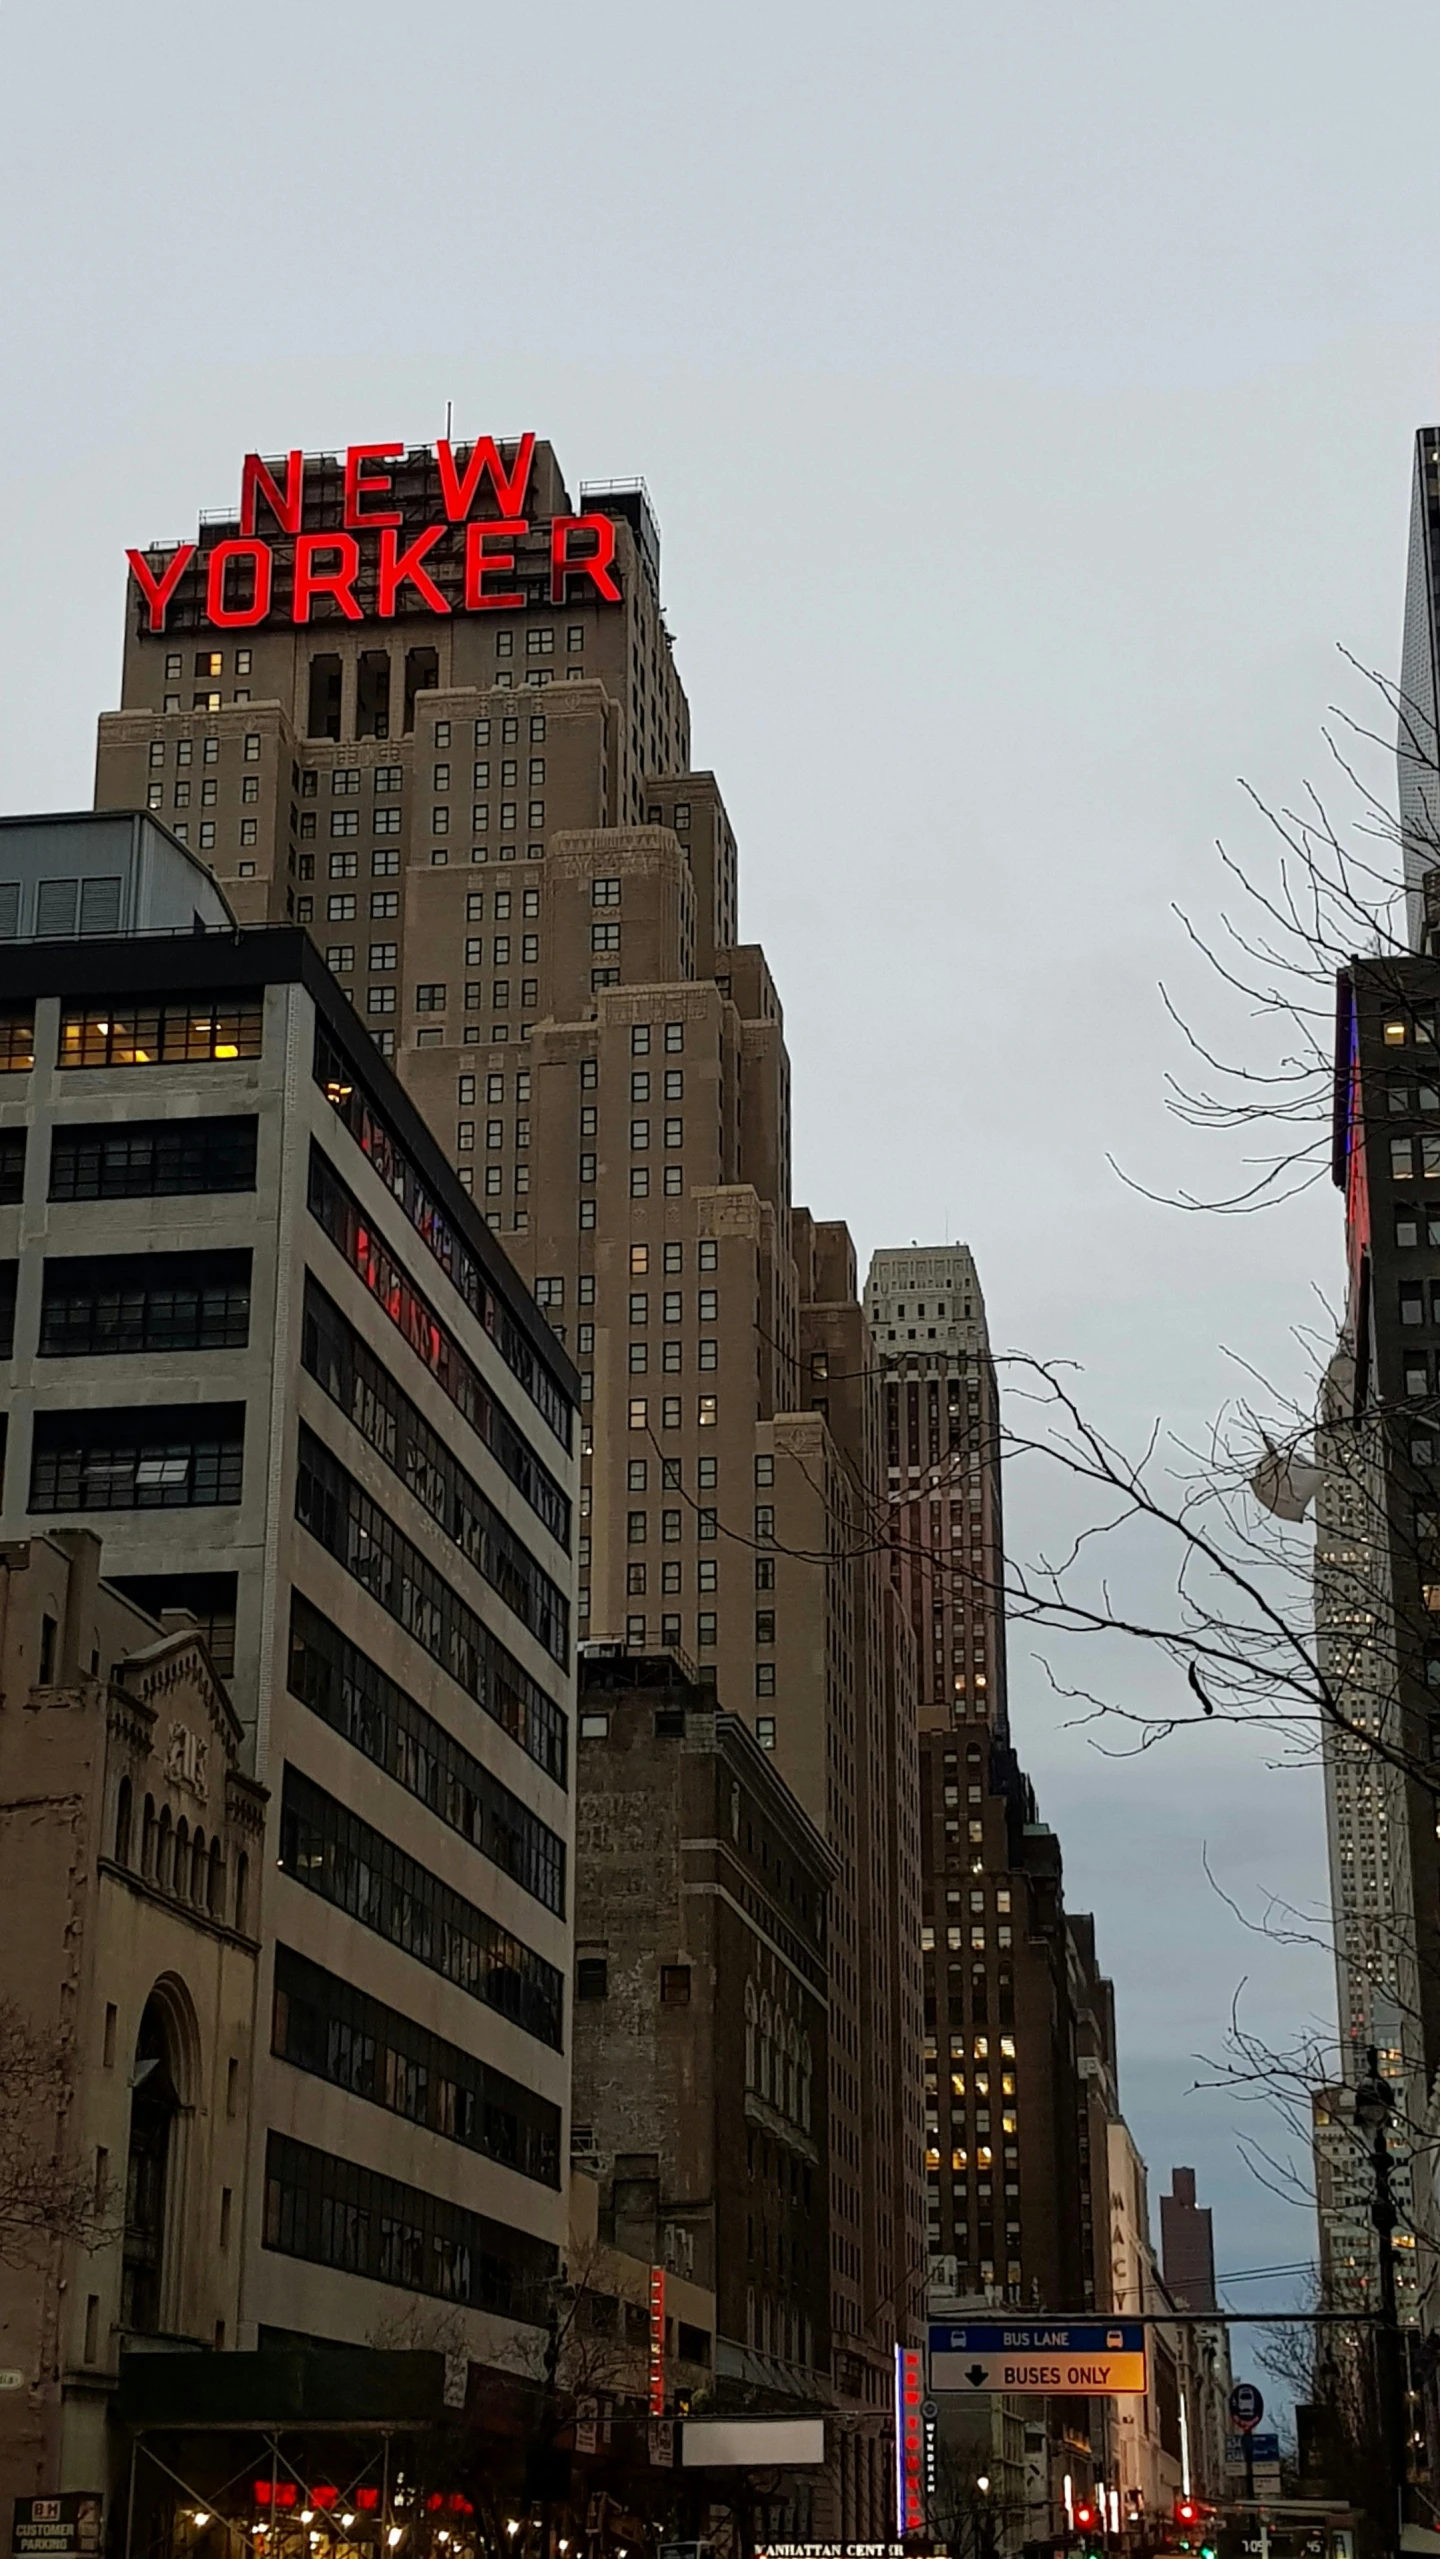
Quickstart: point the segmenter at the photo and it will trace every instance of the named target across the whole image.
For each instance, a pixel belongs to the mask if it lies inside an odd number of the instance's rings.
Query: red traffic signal
[[[1074,2525],[1079,2532],[1087,2532],[1093,2529],[1097,2521],[1097,2512],[1095,2506],[1081,2501],[1074,2506]]]
[[[1192,2498],[1182,2496],[1175,2499],[1174,2506],[1174,2517],[1177,2524],[1184,2526],[1194,2525],[1200,2520],[1201,2510],[1199,2502]]]

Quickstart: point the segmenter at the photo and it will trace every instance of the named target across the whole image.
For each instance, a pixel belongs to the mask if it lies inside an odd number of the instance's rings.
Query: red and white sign
[[[305,527],[307,472],[322,468],[298,449],[289,454],[280,478],[259,455],[247,454],[242,467],[239,531],[210,543],[181,542],[166,557],[132,548],[126,554],[152,633],[164,633],[171,607],[187,578],[196,591],[201,626],[247,630],[273,618],[308,625],[318,600],[327,599],[345,620],[522,610],[530,599],[514,585],[517,547],[533,529],[526,508],[536,437],[527,432],[507,459],[492,437],[479,438],[466,449],[443,439],[430,448],[438,475],[440,516],[402,539],[403,515],[395,500],[393,465],[411,450],[398,441],[355,445],[344,451],[341,525]],[[578,588],[593,600],[618,604],[622,594],[614,574],[615,524],[609,516],[592,512],[552,517],[545,528],[548,602],[563,605]],[[283,559],[291,576],[287,610],[275,609],[277,561]],[[499,512],[476,514],[488,502]]]
[[[919,2348],[895,2347],[896,2525],[897,2538],[925,2530],[925,2507],[923,2471],[924,2424],[922,2403],[924,2397],[923,2358]]]
[[[665,2369],[666,2283],[665,2270],[657,2265],[651,2270],[649,2293],[649,2409],[652,2417],[664,2417],[666,2403]]]

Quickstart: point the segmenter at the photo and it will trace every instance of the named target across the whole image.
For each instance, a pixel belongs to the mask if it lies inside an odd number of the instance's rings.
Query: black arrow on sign
[[[966,2375],[967,2380],[977,2389],[984,2385],[988,2378],[988,2368],[978,2363],[971,2366]]]

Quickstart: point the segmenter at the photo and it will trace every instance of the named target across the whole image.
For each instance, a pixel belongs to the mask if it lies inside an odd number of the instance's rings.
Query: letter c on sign
[[[250,627],[264,620],[270,609],[274,555],[266,542],[252,538],[230,538],[216,545],[209,555],[205,614],[209,622],[221,628]],[[229,606],[225,600],[226,571],[233,560],[248,560],[254,571],[253,601],[247,606]]]

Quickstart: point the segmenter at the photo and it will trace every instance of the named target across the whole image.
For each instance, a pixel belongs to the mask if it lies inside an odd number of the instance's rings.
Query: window
[[[49,1195],[54,1200],[95,1200],[254,1189],[257,1122],[252,1118],[225,1117],[172,1121],[84,1124],[56,1127],[52,1143]]]
[[[699,1293],[698,1302],[698,1314],[701,1321],[718,1321],[718,1291],[702,1289]]]
[[[648,1408],[646,1398],[631,1398],[628,1405],[628,1428],[643,1430],[648,1427]]]
[[[504,2074],[282,1945],[276,1949],[272,2050],[291,2066],[312,2073],[554,2188],[560,2184],[560,2111]]]
[[[373,774],[373,792],[376,797],[398,794],[403,788],[403,768],[398,765],[375,766]]]
[[[341,838],[355,836],[359,831],[359,813],[354,810],[332,810],[329,831],[332,838]]]
[[[369,911],[372,920],[393,920],[398,918],[399,896],[397,891],[374,891],[370,894]]]
[[[582,1956],[577,1959],[576,1972],[576,2000],[599,2000],[608,1997],[608,1959],[603,1956]],[[584,1730],[584,1722],[592,1719],[583,1719],[582,1734]]]
[[[442,982],[428,982],[417,985],[415,991],[415,1008],[419,1013],[445,1010],[447,998],[446,985]]]
[[[354,969],[355,955],[354,946],[344,945],[327,946],[326,953],[327,966],[335,973],[348,973]]]
[[[244,1406],[230,1404],[40,1413],[35,1418],[29,1508],[39,1513],[233,1504],[241,1497]]]
[[[565,1849],[563,1841],[505,1785],[298,1591],[292,1595],[287,1681],[291,1694],[465,1838],[546,1908],[562,1914],[565,1907]]]
[[[360,773],[358,768],[338,768],[332,772],[331,783],[332,795],[337,796],[353,795],[358,793],[360,786]]]
[[[614,922],[596,922],[591,925],[591,949],[596,952],[618,952],[620,948],[620,925]]]
[[[303,1365],[549,1654],[562,1661],[568,1649],[569,1609],[564,1594],[318,1284],[307,1273],[301,1351]]]
[[[241,1348],[248,1343],[251,1257],[247,1250],[211,1252],[89,1257],[46,1257],[38,1350],[41,1357],[99,1356]]]
[[[715,1649],[716,1641],[717,1618],[714,1613],[701,1612],[697,1616],[697,1650]]]
[[[397,990],[395,986],[380,984],[367,987],[366,1010],[369,1015],[393,1014],[397,1009]]]
[[[755,1722],[755,1730],[756,1738],[762,1748],[771,1751],[775,1749],[776,1731],[776,1719],[772,1716],[758,1716]]]
[[[718,1342],[714,1339],[702,1338],[697,1345],[697,1368],[702,1371],[715,1371],[718,1366]]]
[[[560,2049],[564,1980],[554,1966],[287,1763],[281,1805],[279,1864],[295,1881],[484,2004],[504,2014],[539,2042]]]
[[[329,896],[327,900],[327,919],[332,922],[352,921],[356,918],[357,900],[355,895],[343,893]]]
[[[631,1198],[644,1198],[649,1196],[649,1173],[646,1167],[631,1167],[629,1189]]]
[[[631,1026],[631,1055],[636,1056],[648,1055],[650,1051],[650,1025],[638,1023]]]
[[[775,1611],[771,1609],[756,1612],[755,1621],[755,1643],[761,1647],[769,1647],[775,1644]]]
[[[664,1047],[667,1052],[675,1053],[683,1050],[684,1040],[684,1023],[668,1022],[664,1029]]]
[[[638,1511],[632,1510],[627,1515],[627,1542],[631,1544],[644,1543],[646,1539],[648,1514],[642,1510]]]
[[[691,1998],[691,1967],[687,1965],[661,1966],[660,1979],[660,2004],[676,2006],[689,2005]]]
[[[402,810],[398,806],[373,809],[370,830],[376,836],[398,836],[402,830]]]
[[[755,1667],[755,1694],[759,1697],[773,1697],[775,1693],[776,1670],[774,1663],[757,1663]]]
[[[261,1054],[262,1003],[259,994],[115,1004],[62,1005],[58,1064],[65,1068],[118,1067],[255,1058]]]
[[[621,880],[617,877],[592,878],[591,889],[591,902],[594,907],[618,907],[621,902]]]
[[[509,1651],[306,1427],[300,1426],[296,1503],[296,1519],[514,1740],[541,1767],[563,1784],[566,1770],[565,1715]]]

